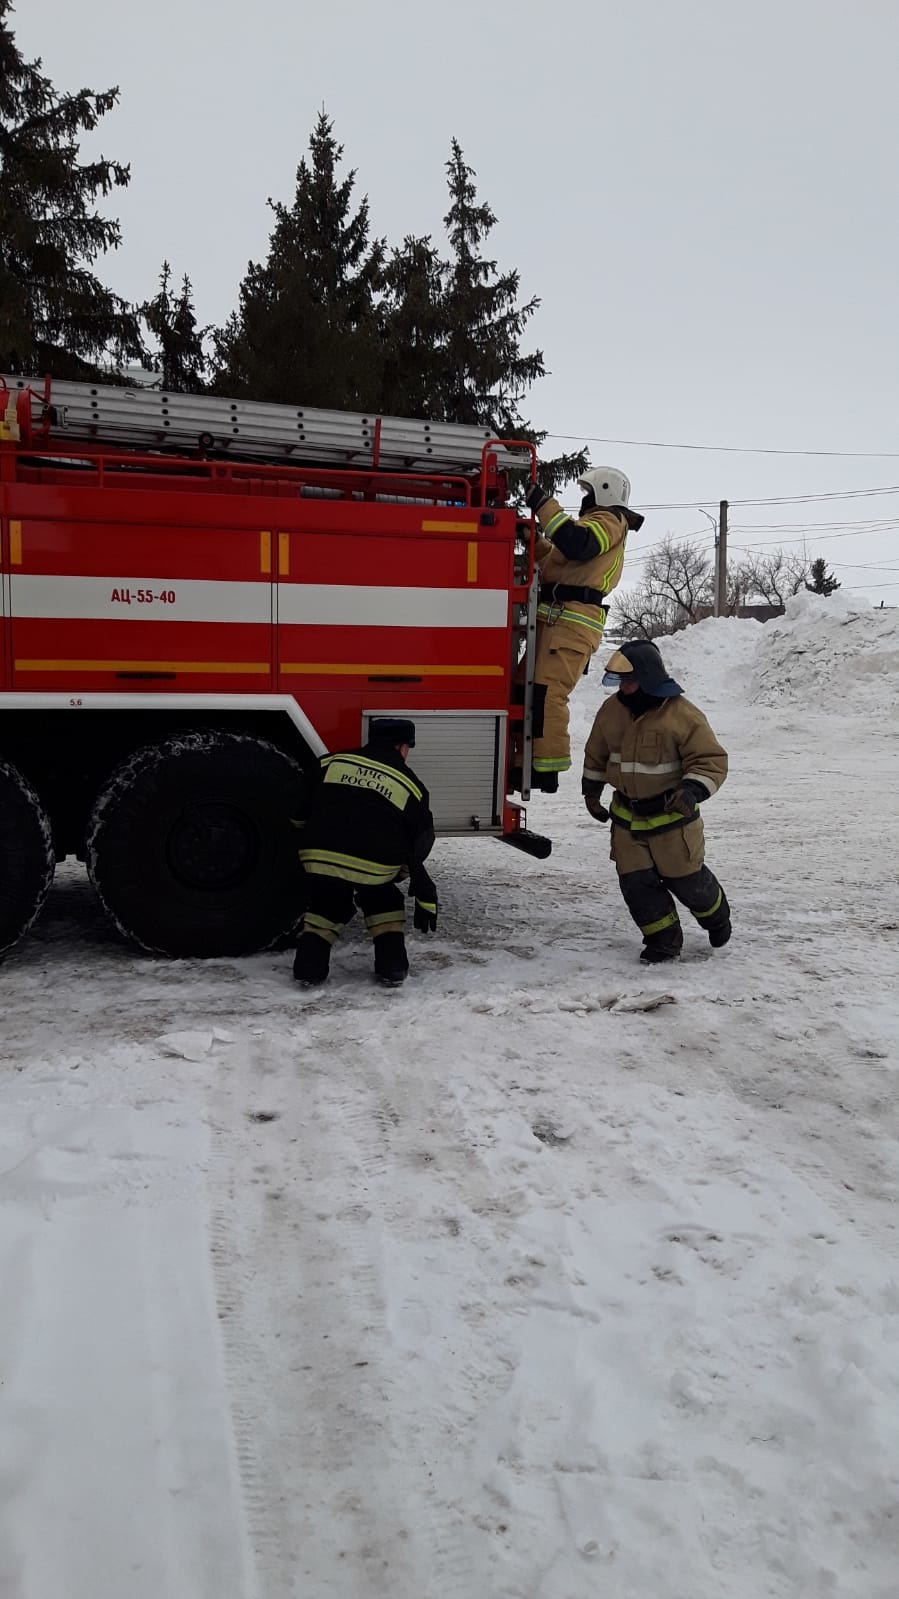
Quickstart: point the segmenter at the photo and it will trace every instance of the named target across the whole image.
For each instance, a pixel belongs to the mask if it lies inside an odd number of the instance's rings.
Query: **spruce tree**
[[[811,580],[805,586],[807,590],[824,596],[828,596],[841,586],[832,573],[828,573],[825,558],[816,558],[811,564],[810,572]]]
[[[519,406],[529,387],[546,372],[541,350],[524,355],[519,346],[525,328],[540,303],[536,297],[519,306],[520,274],[514,270],[499,275],[496,261],[483,256],[482,249],[497,221],[489,205],[478,200],[474,170],[466,163],[459,142],[454,138],[446,168],[451,206],[444,219],[451,250],[445,299],[444,398],[447,420],[488,425],[509,436],[525,426]]]
[[[367,197],[353,208],[354,171],[338,176],[344,152],[335,139],[332,120],[322,110],[309,141],[309,160],[303,159],[297,169],[295,198],[291,206],[268,200],[276,219],[265,264],[250,263],[240,290],[240,308],[215,335],[216,391],[259,400],[353,410],[378,406],[383,339],[374,301],[383,276],[384,242],[371,239]]]
[[[123,301],[102,285],[89,269],[97,257],[120,243],[119,223],[96,212],[93,201],[129,183],[129,167],[104,157],[79,163],[80,135],[93,130],[118,99],[118,90],[59,92],[41,71],[42,61],[25,62],[10,27],[12,0],[0,0],[0,369],[39,375],[47,372],[60,377],[95,377],[104,358],[141,355],[137,319]]]
[[[446,329],[444,295],[448,269],[429,237],[406,236],[402,246],[393,250],[384,270],[384,296],[380,307],[383,331],[382,366],[379,409],[387,414],[445,420],[441,386],[443,371],[443,346]]]
[[[160,374],[162,388],[167,392],[200,393],[205,389],[204,377],[207,361],[203,342],[209,330],[197,326],[191,281],[187,275],[183,277],[180,292],[173,291],[170,264],[165,260],[161,270],[157,294],[141,308],[141,313],[156,346],[149,354],[150,369]]]
[[[533,383],[547,373],[542,351],[523,354],[521,344],[525,330],[541,301],[536,297],[519,304],[520,273],[515,270],[499,273],[497,262],[481,253],[497,220],[490,206],[478,199],[474,170],[466,163],[459,141],[453,139],[446,171],[451,204],[445,220],[451,250],[443,308],[445,325],[442,392],[444,419],[490,426],[501,436],[529,439],[539,445],[547,435],[534,430],[521,414],[521,404]],[[589,462],[589,452],[579,451],[540,463],[540,481],[550,492],[585,470]]]

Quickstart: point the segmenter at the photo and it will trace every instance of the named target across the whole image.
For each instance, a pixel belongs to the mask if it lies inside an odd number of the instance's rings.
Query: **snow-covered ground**
[[[440,844],[434,859],[443,912],[438,937],[410,940],[414,978],[396,995],[373,989],[362,932],[352,928],[323,997],[293,991],[288,954],[206,965],[151,960],[122,945],[100,916],[80,868],[64,868],[39,929],[0,970],[0,1592],[4,1599],[832,1599],[894,1599],[899,1585],[899,894],[897,890],[899,613],[853,613],[838,597],[796,603],[783,623],[707,622],[669,643],[668,659],[732,753],[731,779],[706,810],[709,859],[734,903],[735,939],[715,954],[691,922],[681,964],[646,972],[608,860],[608,834],[584,814],[574,773],[559,796],[531,806],[531,824],[555,837],[554,857],[541,864],[492,842]],[[578,691],[574,731],[580,748],[601,689],[593,671]]]

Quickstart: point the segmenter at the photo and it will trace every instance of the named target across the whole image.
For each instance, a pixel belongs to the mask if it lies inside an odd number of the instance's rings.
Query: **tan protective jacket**
[[[645,802],[676,788],[682,779],[692,779],[702,784],[712,796],[726,779],[729,760],[703,713],[682,695],[659,700],[658,706],[635,719],[616,694],[611,696],[599,709],[585,747],[584,786],[609,782],[627,799]]]
[[[560,584],[589,587],[607,594],[619,583],[622,573],[628,525],[621,513],[605,508],[592,508],[579,518],[570,518],[556,499],[550,498],[536,513],[545,536],[537,541],[535,553],[541,581],[541,600],[551,602],[553,585]],[[577,527],[590,529],[595,539],[596,553],[581,562],[568,559],[552,542],[552,535],[567,522],[574,522]],[[600,632],[606,619],[603,607],[564,600],[564,620],[579,621]]]

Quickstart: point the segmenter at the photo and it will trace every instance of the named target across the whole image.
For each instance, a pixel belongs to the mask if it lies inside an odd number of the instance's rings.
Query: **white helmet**
[[[629,478],[619,469],[608,467],[594,467],[577,480],[579,485],[585,492],[592,490],[596,505],[602,507],[628,506],[631,488]]]

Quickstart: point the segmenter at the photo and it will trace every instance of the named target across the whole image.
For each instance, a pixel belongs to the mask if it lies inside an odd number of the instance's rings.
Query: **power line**
[[[550,432],[545,437],[557,440],[585,443],[596,443],[644,448],[684,450],[706,453],[728,453],[798,457],[832,458],[899,459],[899,451],[801,450],[775,447],[755,447],[689,443],[668,441],[576,435],[568,433]]]
[[[775,496],[728,500],[730,506],[769,506],[812,503],[874,497],[899,495],[899,485],[892,485],[842,491],[831,491],[814,494]],[[704,510],[710,507],[718,508],[719,501],[709,499],[704,501],[678,502],[640,502],[641,509],[646,512],[681,510]],[[562,505],[568,514],[576,517],[580,506]]]
[[[890,518],[842,518],[832,521],[820,521],[812,523],[799,522],[767,523],[740,523],[741,530],[766,531],[776,532],[806,529],[810,531],[836,529],[856,529],[862,532],[885,530],[899,526],[899,517]]]
[[[776,505],[800,503],[816,503],[826,501],[894,495],[899,494],[899,486],[878,486],[871,488],[824,492],[815,494],[776,496],[729,500],[729,504],[742,506],[757,505]],[[646,511],[671,510],[690,510],[716,507],[719,502],[709,499],[704,501],[641,503],[642,509]]]
[[[840,569],[856,571],[863,570],[869,570],[879,572],[889,572],[899,574],[899,568],[895,568],[891,566],[873,563],[848,563],[836,561],[830,561],[831,565]]]
[[[895,523],[892,528],[883,526],[873,529],[863,528],[850,531],[834,532],[815,535],[814,527],[807,528],[796,538],[777,538],[758,541],[751,541],[743,548],[759,548],[772,545],[779,546],[800,543],[807,543],[813,537],[817,543],[856,537],[872,537],[893,530],[899,523]],[[742,530],[738,527],[733,530],[739,534]]]

